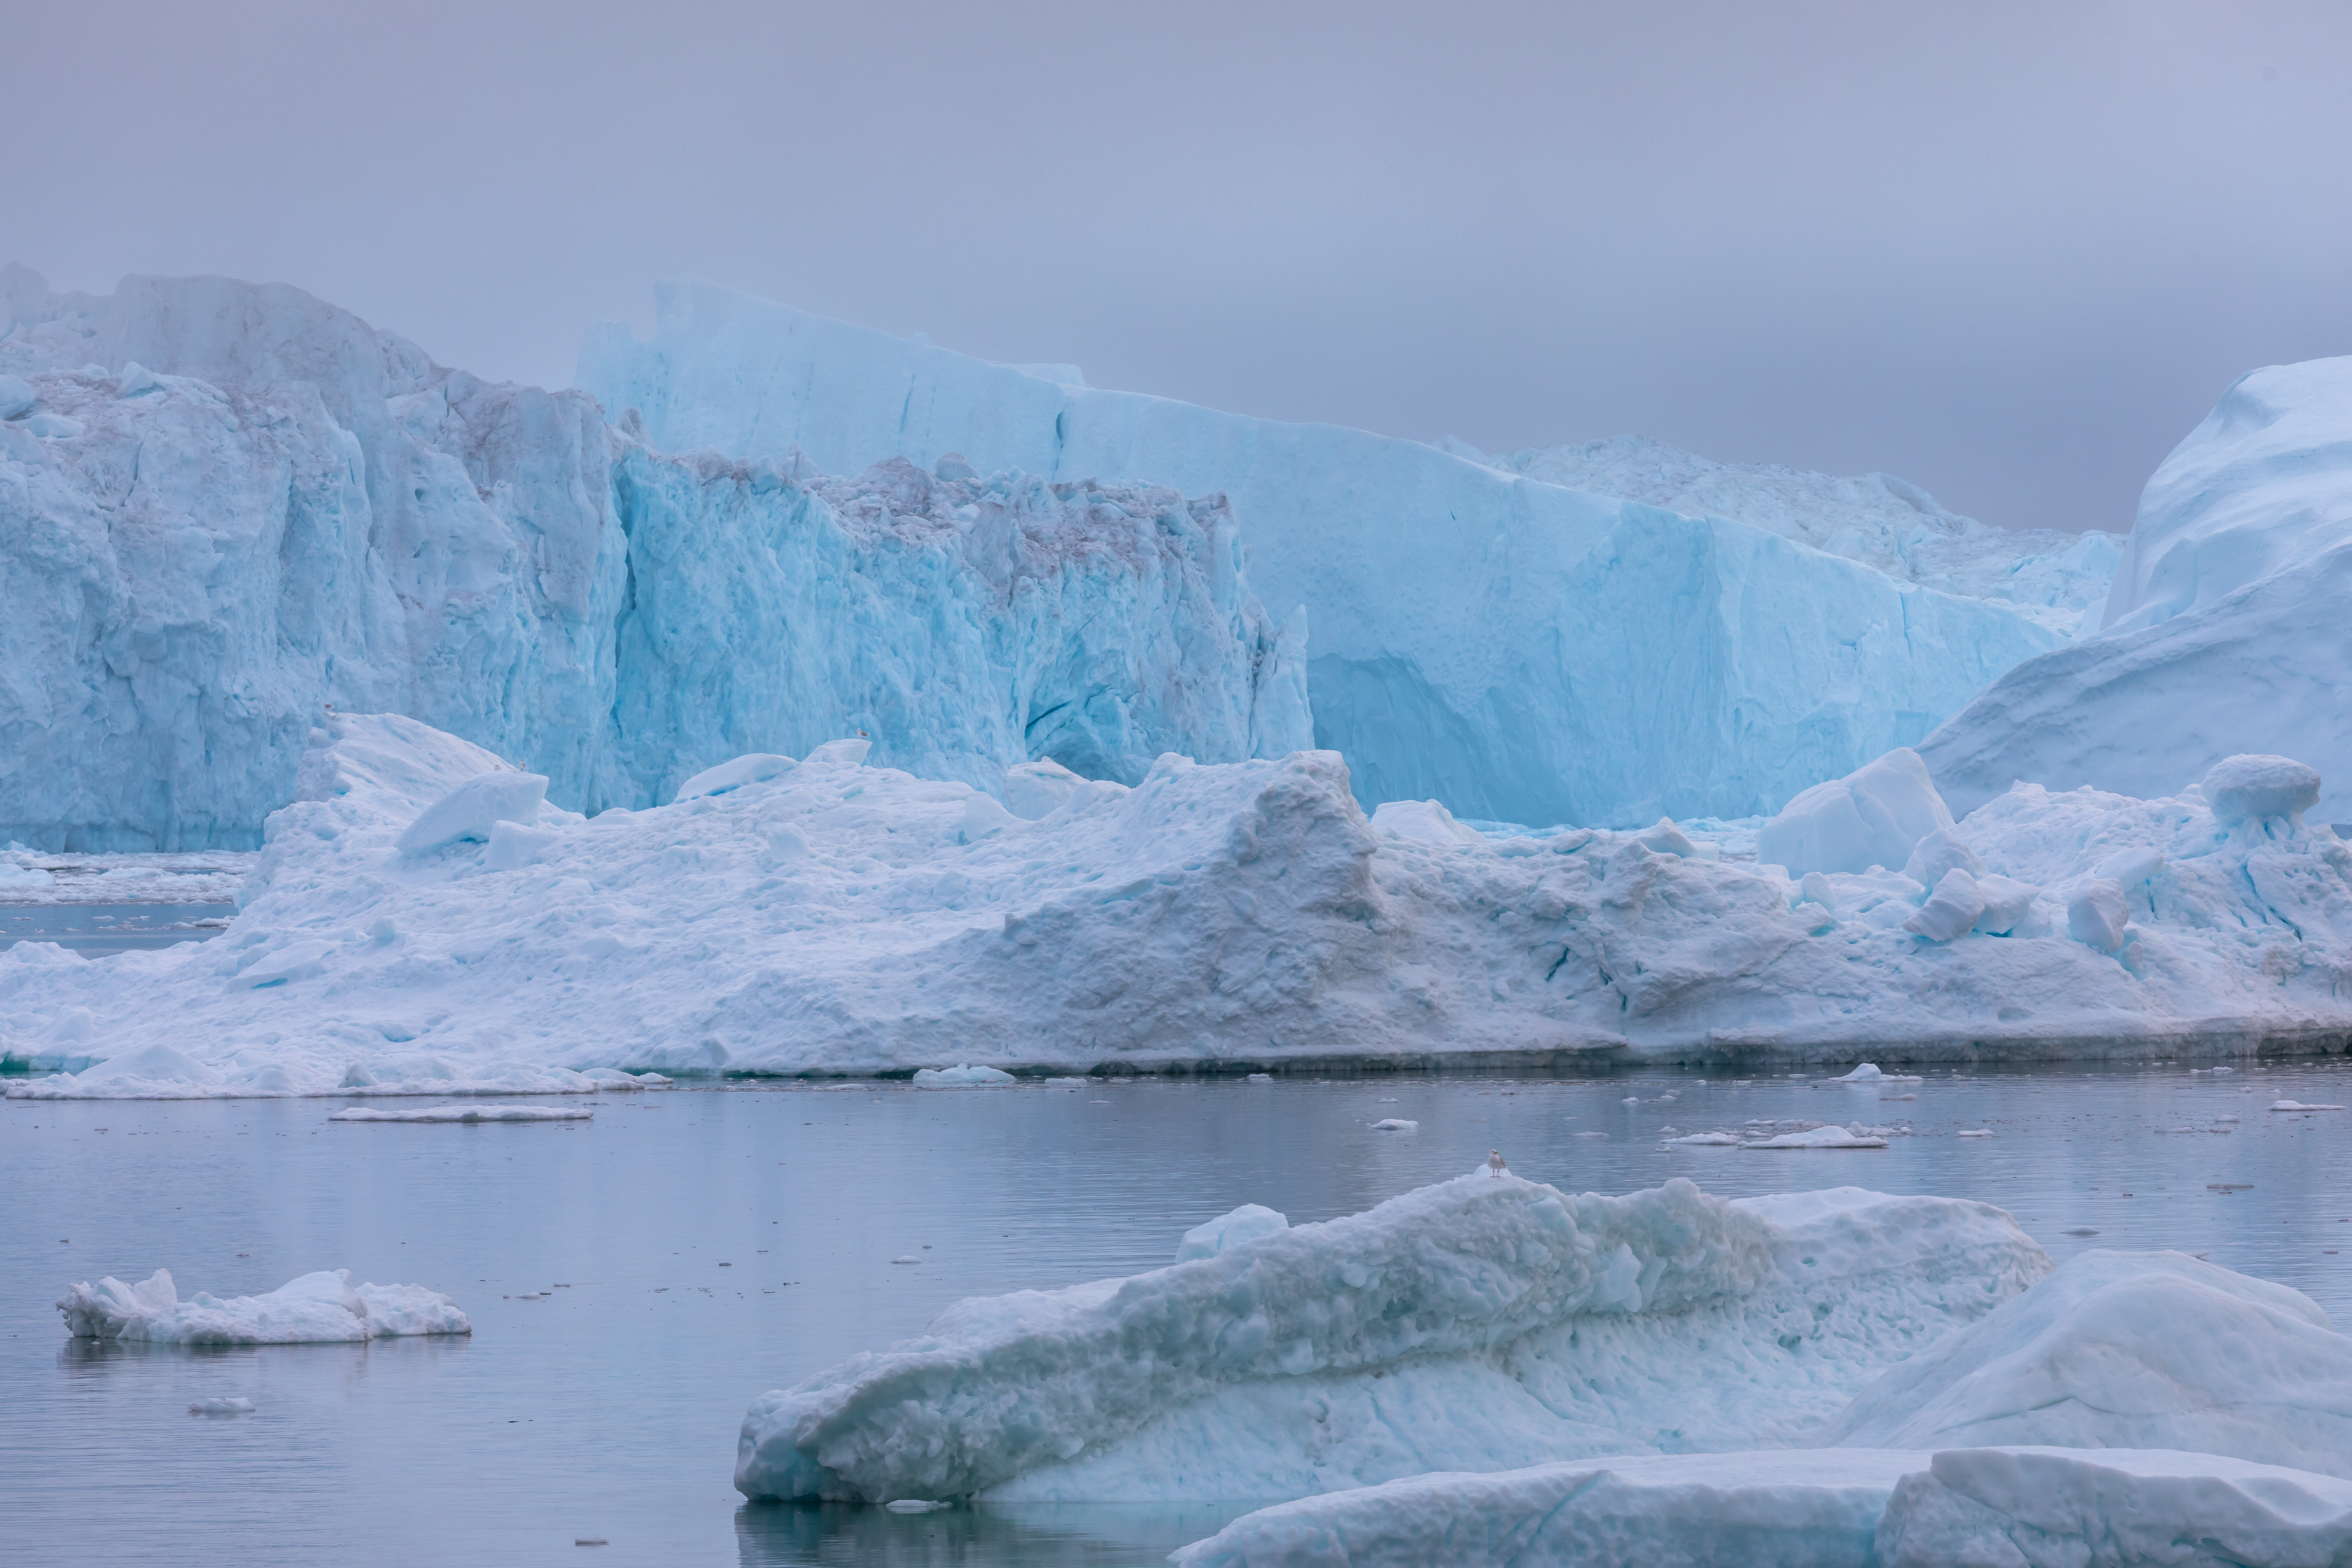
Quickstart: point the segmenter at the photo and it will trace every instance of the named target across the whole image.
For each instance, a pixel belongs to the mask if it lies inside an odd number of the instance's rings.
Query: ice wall
[[[1318,743],[1346,754],[1362,803],[1437,796],[1463,816],[1633,826],[1664,813],[1733,816],[1771,810],[1799,789],[1919,738],[1995,675],[2062,639],[2012,605],[1927,591],[1738,522],[1706,521],[1521,479],[1423,445],[1342,428],[1249,418],[989,363],[705,286],[662,289],[657,331],[648,343],[614,326],[589,334],[576,380],[616,416],[635,406],[656,446],[787,460],[796,449],[821,469],[845,473],[894,455],[925,465],[955,451],[980,467],[1227,495],[1249,542],[1252,580],[1278,615],[1306,605],[1317,641],[1309,669]]]
[[[1919,748],[1945,793],[1961,811],[2021,780],[2065,789],[2080,784],[2148,796],[2173,792],[2231,752],[2285,752],[2317,765],[2329,783],[2315,814],[2324,821],[2352,821],[2352,712],[2342,700],[2342,673],[2352,666],[2352,357],[2259,370],[2240,381],[2151,478],[2107,606],[2103,635],[2019,665],[1950,718]]]
[[[2125,540],[2095,530],[2078,534],[2000,529],[1949,511],[1918,486],[1884,473],[1835,478],[1777,466],[1716,462],[1645,437],[1621,437],[1487,458],[1456,441],[1441,446],[1507,472],[1592,493],[1638,500],[1692,516],[1732,519],[1871,566],[1890,576],[1960,595],[2003,602],[2037,623],[2068,637],[2098,626]]]
[[[992,788],[1003,767],[1046,755],[1090,775],[1135,781],[1163,750],[1223,762],[1307,745],[1303,619],[1276,627],[1250,594],[1231,511],[1163,490],[934,477],[905,467],[847,481],[759,464],[667,458],[607,428],[585,395],[485,384],[296,289],[214,279],[129,279],[112,297],[59,296],[14,267],[0,278],[9,313],[0,341],[0,839],[72,849],[252,847],[266,815],[290,797],[304,737],[323,708],[406,713],[535,767],[566,805],[651,805],[698,769],[750,750],[797,752],[838,734],[866,731],[877,755]]]

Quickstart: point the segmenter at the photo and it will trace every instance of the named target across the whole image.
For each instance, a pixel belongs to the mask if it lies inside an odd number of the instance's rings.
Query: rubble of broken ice
[[[2086,1252],[2057,1269],[2003,1212],[1963,1200],[1884,1195],[1852,1188],[1726,1202],[1681,1181],[1620,1197],[1571,1194],[1486,1169],[1342,1218],[1299,1227],[1255,1205],[1188,1232],[1171,1268],[1065,1289],[956,1302],[917,1338],[755,1400],[740,1429],[735,1480],[752,1499],[1177,1502],[1286,1499],[1176,1554],[1185,1568],[1483,1563],[2329,1563],[2352,1542],[2352,1345],[2305,1296],[2174,1253]],[[2185,1537],[2203,1540],[2213,1556],[2143,1554]]]
[[[929,1068],[936,1083],[1011,1072],[1224,1068],[1331,1059],[1482,1063],[1964,1058],[2234,1051],[2254,1041],[2324,1046],[2352,1023],[2352,848],[2305,817],[2320,780],[2285,758],[2230,758],[2180,795],[2150,801],[2021,784],[1955,824],[1915,755],[1902,750],[1799,796],[1737,857],[1680,827],[1481,834],[1427,801],[1359,810],[1341,759],[1327,752],[1218,765],[1163,755],[1132,788],[1035,762],[1007,772],[1003,804],[967,784],[872,766],[863,740],[738,760],[685,782],[671,805],[582,817],[544,802],[545,778],[399,716],[322,717],[227,933],[210,942],[91,960],[32,942],[0,953],[0,1060],[47,1075],[11,1082],[16,1097],[551,1091],[641,1087],[646,1073],[861,1074]]]
[[[193,1345],[238,1345],[348,1342],[402,1336],[469,1334],[470,1321],[450,1298],[419,1285],[352,1285],[349,1270],[323,1270],[303,1275],[263,1295],[223,1299],[202,1291],[182,1301],[169,1270],[160,1268],[143,1282],[129,1283],[110,1277],[72,1285],[57,1304],[69,1334],[77,1338],[131,1343]]]

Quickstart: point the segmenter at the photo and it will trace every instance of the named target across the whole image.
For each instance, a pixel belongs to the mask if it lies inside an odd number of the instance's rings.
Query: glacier
[[[306,733],[322,710],[404,712],[509,757],[530,756],[557,800],[580,810],[657,804],[687,775],[746,752],[799,752],[841,733],[866,732],[881,757],[997,790],[1004,767],[1050,756],[1088,775],[1134,783],[1163,750],[1218,762],[1286,753],[1309,744],[1303,616],[1275,624],[1250,592],[1231,510],[1163,490],[889,464],[856,478],[653,450],[580,394],[487,384],[294,289],[216,279],[127,279],[112,296],[60,295],[14,265],[0,274],[0,839],[70,851],[254,848],[266,814],[290,797]]]
[[[2149,479],[2096,636],[2017,666],[1946,721],[1918,747],[1947,796],[1962,811],[2021,780],[2065,788],[2084,784],[2143,796],[2174,792],[2231,752],[2287,752],[2316,766],[2330,783],[2314,814],[2321,820],[2352,822],[2352,727],[2341,700],[2341,671],[2352,667],[2352,636],[2340,607],[2352,600],[2352,357],[2260,369],[2239,380]]]
[[[1764,528],[1542,484],[1417,443],[1339,427],[1249,418],[1147,395],[1090,389],[1058,367],[1004,366],[707,286],[666,286],[650,342],[616,325],[591,331],[574,380],[619,420],[635,412],[654,445],[853,473],[892,456],[927,466],[953,452],[975,466],[1227,497],[1250,543],[1252,583],[1279,615],[1303,605],[1316,635],[1307,669],[1317,745],[1346,755],[1361,805],[1433,796],[1471,819],[1632,826],[1665,815],[1735,817],[1771,811],[1800,789],[1919,739],[1995,676],[2066,638],[2021,600],[1970,597],[1918,586]]]
[[[1918,1062],[2338,1051],[2352,1023],[2352,847],[2301,814],[2318,775],[2284,758],[2232,758],[2191,793],[2151,800],[2021,784],[1948,828],[1916,759],[1867,765],[1926,791],[1902,869],[1801,870],[1733,854],[1700,827],[1479,834],[1432,805],[1365,817],[1334,752],[1211,765],[1163,754],[1134,786],[1029,768],[1019,816],[969,784],[873,765],[870,740],[852,736],[741,769],[747,782],[649,808],[580,816],[521,790],[516,816],[402,850],[416,824],[521,773],[504,758],[403,716],[332,714],[309,738],[294,802],[275,814],[229,929],[214,941],[93,960],[37,941],[0,952],[0,1055],[12,1097],[596,1091],[628,1074],[1223,1071],[1343,1062],[1588,1067],[1631,1062]]]
[[[1831,554],[1862,562],[1895,578],[1963,596],[2003,602],[2037,623],[2071,638],[2098,626],[2126,540],[2100,531],[2006,530],[1954,513],[1916,485],[1882,472],[1842,479],[1767,464],[1718,463],[1648,437],[1620,437],[1489,457],[1452,437],[1435,445],[1498,469],[1574,489],[1643,502],[1696,518],[1721,517],[1759,527]]]

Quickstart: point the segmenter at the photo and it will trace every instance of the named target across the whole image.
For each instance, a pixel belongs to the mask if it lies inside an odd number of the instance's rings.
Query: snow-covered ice
[[[1372,830],[1331,752],[1215,766],[1163,756],[1136,787],[1084,780],[1043,816],[971,833],[972,786],[870,765],[863,740],[821,743],[788,770],[671,805],[583,817],[541,805],[526,861],[463,838],[419,856],[394,847],[417,817],[479,775],[519,776],[497,755],[398,716],[325,716],[227,932],[208,943],[91,960],[36,942],[0,952],[0,1061],[76,1074],[11,1082],[13,1096],[572,1092],[634,1085],[616,1072],[1090,1071],[1101,1066],[1255,1068],[1282,1059],[1526,1061],[1961,1059],[2236,1050],[2248,1043],[2326,1044],[2352,1022],[2352,847],[2289,816],[2221,824],[2196,795],[2153,801],[2021,785],[1949,831],[1995,877],[2026,887],[2033,916],[2003,937],[1972,927],[1938,942],[1907,929],[1929,893],[1899,871],[1810,872],[1656,848],[1654,834],[1586,830],[1440,839]],[[2101,929],[2079,931],[2068,910],[2088,888],[2105,903]]]
[[[1880,1369],[1993,1309],[2044,1272],[2048,1259],[2000,1210],[1952,1199],[1885,1197],[1853,1188],[1727,1203],[1681,1181],[1628,1196],[1572,1195],[1514,1176],[1478,1173],[1407,1194],[1360,1215],[1262,1234],[1135,1278],[954,1304],[917,1339],[758,1399],[744,1420],[736,1481],[751,1497],[988,1497],[1046,1501],[1297,1497],[1443,1468],[1483,1468],[1606,1454],[1795,1445]]]
[[[1888,1146],[1888,1139],[1874,1133],[1858,1131],[1845,1127],[1829,1125],[1817,1128],[1777,1134],[1771,1137],[1747,1142],[1740,1146],[1753,1150],[1866,1150],[1884,1149]]]
[[[893,457],[929,469],[954,454],[981,474],[1006,470],[1227,497],[1250,550],[1250,581],[1278,617],[1303,605],[1312,626],[1315,743],[1345,753],[1363,805],[1433,797],[1474,819],[1640,826],[1665,815],[1739,817],[1774,809],[1799,789],[1918,739],[1995,676],[2067,636],[2035,618],[2049,608],[1927,589],[1763,528],[1537,482],[1417,443],[1328,426],[1279,424],[1131,393],[1096,390],[703,285],[661,288],[654,338],[641,342],[623,325],[596,328],[583,345],[576,382],[625,425],[634,408],[654,446],[852,474]]]
[[[914,1087],[945,1089],[998,1087],[1016,1082],[1014,1076],[994,1068],[960,1064],[952,1068],[919,1069],[913,1076]]]
[[[292,790],[307,732],[322,709],[405,712],[535,768],[566,807],[666,804],[688,778],[748,752],[785,754],[865,730],[883,760],[993,788],[1003,768],[1042,755],[1131,784],[1163,750],[1225,762],[1308,746],[1304,618],[1272,621],[1251,593],[1231,509],[1163,489],[919,471],[900,461],[854,478],[648,447],[582,394],[486,383],[297,289],[217,279],[128,278],[112,296],[58,295],[14,265],[0,273],[0,365],[37,411],[0,421],[0,656],[17,677],[0,690],[0,836],[48,850],[248,848]]]
[[[329,1115],[330,1121],[354,1123],[517,1123],[589,1120],[595,1114],[591,1109],[525,1105],[446,1106],[388,1109],[363,1107],[347,1108]]]
[[[164,1344],[217,1345],[363,1341],[385,1337],[471,1333],[469,1320],[448,1297],[418,1285],[351,1285],[349,1269],[310,1272],[264,1295],[222,1299],[202,1292],[181,1301],[169,1270],[160,1269],[135,1285],[112,1278],[72,1285],[57,1304],[70,1335],[80,1338]]]
[[[2352,1560],[2352,1484],[2332,1476],[2192,1452],[2025,1447],[1969,1448],[1937,1453],[1923,1470],[1900,1481],[1875,1533],[1876,1562],[1887,1568],[2319,1568]]]
[[[2340,676],[2352,659],[2352,356],[2256,370],[2238,382],[2149,479],[2097,636],[2017,666],[1941,725],[1919,748],[1948,798],[1965,811],[2021,779],[2063,790],[2083,785],[2152,797],[2177,791],[2232,753],[2282,753],[2313,765],[2328,783],[2315,812],[2319,820],[2352,822],[2352,714],[2341,700]]]

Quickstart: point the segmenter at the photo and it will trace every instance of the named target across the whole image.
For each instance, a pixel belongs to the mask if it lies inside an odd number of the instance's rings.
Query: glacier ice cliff
[[[1925,589],[1773,531],[1538,483],[1423,445],[1339,427],[1246,418],[1152,396],[1088,389],[1061,368],[1003,366],[706,286],[664,288],[650,342],[612,325],[589,334],[575,380],[617,417],[635,408],[653,444],[854,472],[889,456],[926,465],[956,452],[977,466],[1227,496],[1250,543],[1252,581],[1277,614],[1305,605],[1315,626],[1308,672],[1317,744],[1345,753],[1362,804],[1433,796],[1473,819],[1633,826],[1669,815],[1737,816],[1773,810],[1800,789],[1920,738],[2002,670],[2065,639],[2022,604]]]
[[[2287,753],[2316,766],[2328,783],[2314,815],[2321,820],[2352,822],[2352,713],[2343,701],[2343,676],[2352,662],[2352,357],[2261,369],[2240,380],[2148,481],[2097,636],[2018,666],[1949,719],[1918,747],[1945,794],[1962,811],[2021,780],[2063,789],[2080,785],[2147,796],[2172,793],[2232,752]]]
[[[487,384],[294,289],[216,279],[130,279],[111,296],[59,295],[16,266],[0,274],[0,837],[60,849],[248,847],[292,790],[304,737],[323,708],[404,712],[533,766],[572,807],[654,805],[688,774],[747,751],[800,752],[838,733],[868,731],[878,757],[994,788],[1004,767],[1042,756],[1131,784],[1163,750],[1228,762],[1307,745],[1303,618],[1276,626],[1250,595],[1231,510],[1165,490],[886,467],[854,479],[651,449],[577,393]]]
[[[1035,769],[1013,812],[971,785],[870,764],[871,742],[853,737],[727,772],[732,787],[592,818],[470,782],[511,766],[488,752],[401,716],[331,715],[310,738],[293,804],[275,814],[235,921],[215,941],[91,961],[41,942],[0,952],[0,1064],[59,1075],[11,1083],[12,1097],[595,1089],[599,1071],[861,1074],[963,1064],[1010,1070],[1231,1070],[1277,1063],[1967,1060],[2339,1049],[2352,1021],[2352,847],[2299,814],[2318,776],[2285,759],[2231,759],[2197,793],[2152,800],[2021,785],[1947,828],[1930,788],[1905,867],[1789,873],[1675,826],[1486,837],[1429,810],[1363,816],[1335,752],[1210,765],[1164,754],[1134,786]],[[443,808],[457,791],[504,800],[505,819]],[[410,830],[463,815],[469,837]]]

